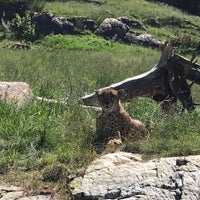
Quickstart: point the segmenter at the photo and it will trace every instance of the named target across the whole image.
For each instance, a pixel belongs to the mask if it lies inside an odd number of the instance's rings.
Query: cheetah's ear
[[[125,94],[125,90],[124,89],[120,89],[119,91],[118,89],[118,93],[119,97],[123,97]]]

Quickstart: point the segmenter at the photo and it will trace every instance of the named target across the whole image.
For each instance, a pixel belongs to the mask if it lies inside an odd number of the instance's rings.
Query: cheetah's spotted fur
[[[120,98],[121,98],[124,93],[124,90],[120,90],[118,91],[111,88],[108,88],[104,89],[95,91],[98,100],[99,106],[101,106],[102,110],[101,115],[97,117],[96,126],[97,141],[111,145],[115,144],[115,143],[119,144],[122,143],[123,139],[130,135],[134,140],[137,140],[142,138],[146,136],[148,132],[144,125],[141,121],[134,119],[133,120],[127,112],[126,112],[122,106]]]

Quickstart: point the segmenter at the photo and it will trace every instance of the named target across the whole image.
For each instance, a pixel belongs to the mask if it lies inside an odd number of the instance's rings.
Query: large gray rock
[[[101,200],[116,199],[133,200],[137,199],[148,200],[176,200],[180,199],[187,200],[196,200],[200,199],[200,156],[176,157],[155,159],[147,161],[143,161],[140,155],[123,152],[114,153],[105,155],[93,161],[88,167],[83,177],[76,178],[71,183],[72,193],[74,200],[83,200],[87,199],[92,200]]]
[[[125,35],[129,30],[129,26],[124,23],[121,21],[117,19],[113,18],[107,18],[100,24],[99,28],[95,31],[95,35],[96,34],[103,37],[107,39],[112,39],[114,37],[119,38],[123,38]]]
[[[73,17],[68,19],[69,23],[70,21],[74,26],[75,32],[77,33],[85,30],[89,30],[93,32],[95,31],[95,21],[93,20],[91,20],[81,16],[75,16]]]
[[[18,104],[19,105],[21,105],[33,99],[33,94],[30,88],[29,89],[29,85],[23,82],[0,82],[0,100],[10,103],[14,102]]]
[[[157,48],[161,48],[163,44],[164,43],[154,38],[153,37],[152,35],[148,34],[143,34],[137,35],[133,33],[128,32],[125,36],[124,35],[123,41],[128,44],[135,44],[140,45],[146,47]]]
[[[40,14],[35,14],[32,18],[32,22],[35,26],[35,30],[37,35],[41,35],[58,34],[73,34],[74,32],[74,25],[65,18],[63,17],[56,17],[52,14],[46,13],[38,13]]]

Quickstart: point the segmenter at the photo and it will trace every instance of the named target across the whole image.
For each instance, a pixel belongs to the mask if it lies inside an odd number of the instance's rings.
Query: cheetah
[[[122,144],[122,141],[128,136],[132,136],[130,137],[134,140],[138,140],[144,138],[148,133],[148,131],[145,126],[141,121],[134,119],[132,119],[128,113],[125,110],[122,105],[120,100],[123,96],[125,92],[123,89],[117,91],[117,90],[110,88],[104,88],[106,89],[96,90],[95,92],[98,102],[99,105],[102,109],[101,115],[97,117],[96,122],[96,141],[105,144],[109,145],[118,144]]]

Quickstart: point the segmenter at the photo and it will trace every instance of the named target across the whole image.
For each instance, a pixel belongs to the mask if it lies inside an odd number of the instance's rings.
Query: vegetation
[[[31,22],[31,17],[28,15],[24,16],[26,17],[20,17],[17,13],[16,16],[12,21],[10,26],[11,28],[11,32],[12,32],[15,39],[21,40],[30,41],[34,40],[35,36],[35,32],[34,27]]]
[[[18,107],[14,104],[8,104],[0,101],[0,179],[3,183],[10,174],[19,174],[19,181],[27,186],[27,190],[38,191],[42,183],[41,177],[48,171],[61,166],[63,172],[61,178],[57,182],[60,199],[70,199],[70,193],[67,187],[67,183],[74,174],[82,174],[88,163],[97,156],[93,148],[92,143],[95,133],[95,124],[97,112],[90,108],[84,108],[78,103],[78,99],[83,95],[91,93],[96,89],[103,87],[149,70],[158,62],[160,55],[159,51],[132,45],[126,45],[105,40],[93,35],[72,36],[50,35],[31,44],[31,49],[26,51],[20,50],[14,50],[10,47],[17,42],[16,39],[3,39],[0,43],[0,73],[1,81],[23,81],[28,83],[36,96],[57,99],[67,99],[67,106],[51,104],[34,100],[22,107]],[[100,21],[105,17],[130,15],[143,20],[150,33],[163,40],[174,39],[179,50],[193,49],[199,39],[198,29],[200,25],[199,18],[185,14],[172,8],[139,0],[132,1],[118,2],[111,0],[102,5],[78,3],[73,1],[46,3],[43,10],[58,15],[63,15],[67,17],[78,15],[85,16]],[[149,137],[143,140],[135,142],[127,141],[119,148],[130,152],[143,154],[147,158],[153,157],[187,155],[200,153],[200,127],[199,123],[200,113],[198,108],[192,113],[184,112],[171,115],[165,114],[155,102],[149,99],[139,98],[124,106],[131,116],[141,120],[146,124],[150,132]],[[147,23],[147,19],[155,19],[155,16],[167,24],[159,29],[151,26]],[[198,103],[200,96],[200,87],[196,85],[193,89],[194,100]],[[180,26],[174,26],[167,23],[171,19],[180,20]],[[183,35],[189,36],[190,40],[183,39]],[[11,183],[17,177],[9,177]],[[50,187],[55,187],[54,183],[48,183]],[[192,55],[185,54],[189,59]],[[27,179],[30,175],[35,178]],[[190,23],[185,24],[185,20]]]
[[[178,2],[179,1],[167,0],[153,0],[154,2],[159,1],[157,2],[162,2],[166,3],[170,5],[172,5],[176,7],[184,10],[188,12],[189,13],[200,16],[200,10],[199,1],[197,0],[191,0],[190,2],[186,0],[182,0]]]

